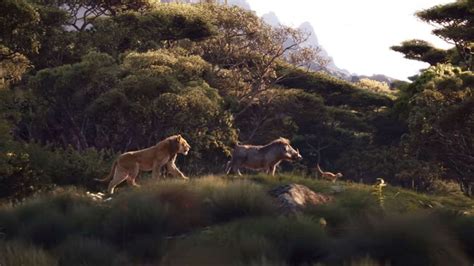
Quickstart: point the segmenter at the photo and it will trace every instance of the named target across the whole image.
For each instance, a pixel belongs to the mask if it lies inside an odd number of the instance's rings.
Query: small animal
[[[148,148],[136,151],[130,151],[122,154],[116,159],[108,176],[102,179],[96,179],[94,180],[104,182],[111,180],[107,190],[109,194],[113,194],[116,186],[126,180],[130,185],[138,187],[140,186],[136,183],[136,179],[140,171],[152,171],[152,178],[158,178],[160,175],[160,171],[163,166],[166,166],[167,172],[175,176],[179,176],[184,179],[189,179],[175,166],[175,161],[178,153],[187,155],[191,147],[185,139],[180,135],[175,135],[167,138]]]
[[[329,172],[322,171],[319,165],[320,164],[317,164],[316,169],[318,173],[323,179],[327,179],[332,181],[333,182],[334,182],[339,178],[343,176],[343,174],[339,172],[339,173],[336,174]]]
[[[292,161],[301,160],[302,158],[301,154],[290,145],[290,141],[288,139],[280,137],[265,145],[243,145],[237,144],[234,149],[232,155],[232,159],[226,164],[226,173],[236,173],[241,176],[240,169],[243,167],[256,170],[263,170],[268,174],[275,175],[276,168],[282,160]]]

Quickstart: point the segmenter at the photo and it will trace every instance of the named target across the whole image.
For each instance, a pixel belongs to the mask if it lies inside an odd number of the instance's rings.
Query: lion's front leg
[[[176,156],[176,155],[166,164],[167,170],[172,176],[178,176],[182,178],[188,180],[186,179],[190,179],[184,175],[177,167],[175,164]]]
[[[152,174],[152,179],[159,179],[161,175],[161,173],[162,163],[158,161],[154,161],[153,163]]]

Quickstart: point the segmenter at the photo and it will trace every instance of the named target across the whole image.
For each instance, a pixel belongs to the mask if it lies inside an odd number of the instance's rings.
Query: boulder
[[[269,191],[269,194],[276,199],[282,214],[286,215],[291,214],[295,214],[305,207],[312,205],[317,205],[324,204],[333,200],[333,197],[315,192],[303,185],[297,184],[288,184],[279,186]]]

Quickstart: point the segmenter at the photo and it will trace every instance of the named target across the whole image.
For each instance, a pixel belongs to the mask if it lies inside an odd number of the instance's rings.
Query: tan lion
[[[94,179],[98,181],[105,182],[111,179],[108,188],[108,193],[113,194],[116,186],[126,180],[130,185],[138,187],[140,186],[136,183],[136,179],[140,171],[152,171],[152,178],[159,178],[161,168],[166,165],[167,172],[174,176],[180,176],[181,178],[188,179],[175,165],[175,161],[178,153],[187,155],[191,147],[185,139],[180,135],[174,135],[163,140],[151,147],[136,151],[132,151],[121,154],[114,163],[110,172],[109,175],[102,179]]]

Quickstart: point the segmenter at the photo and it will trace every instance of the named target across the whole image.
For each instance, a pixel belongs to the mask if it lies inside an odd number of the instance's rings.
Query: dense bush
[[[337,162],[337,164],[344,174],[345,178],[353,181],[371,183],[375,182],[376,178],[382,178],[390,183],[417,190],[424,191],[430,191],[435,183],[434,182],[442,178],[444,173],[443,169],[439,164],[418,160],[410,156],[405,155],[404,152],[397,147],[378,147],[373,149],[368,148],[364,150],[356,150],[345,153]]]
[[[110,171],[111,162],[113,155],[105,150],[99,151],[93,148],[87,149],[83,151],[79,151],[69,146],[65,149],[61,148],[54,148],[51,146],[44,146],[34,143],[25,144],[21,143],[17,143],[7,146],[5,152],[0,152],[0,181],[4,184],[0,189],[0,198],[7,198],[11,200],[20,200],[35,193],[50,189],[58,185],[76,185],[82,187],[97,188],[99,184],[92,179],[96,178],[100,178]]]
[[[0,182],[2,185],[0,189],[0,198],[19,199],[30,195],[43,189],[48,184],[50,184],[49,180],[42,179],[42,169],[32,168],[30,156],[28,153],[21,151],[7,151],[5,152],[0,152]]]
[[[105,150],[99,151],[93,148],[89,148],[83,151],[79,151],[70,146],[64,148],[54,148],[50,146],[45,147],[37,144],[27,144],[24,149],[29,153],[32,162],[31,164],[33,169],[42,170],[42,177],[56,185],[74,185],[92,188],[97,187],[97,182],[93,181],[94,178],[100,178],[110,171],[110,169],[114,155]]]

